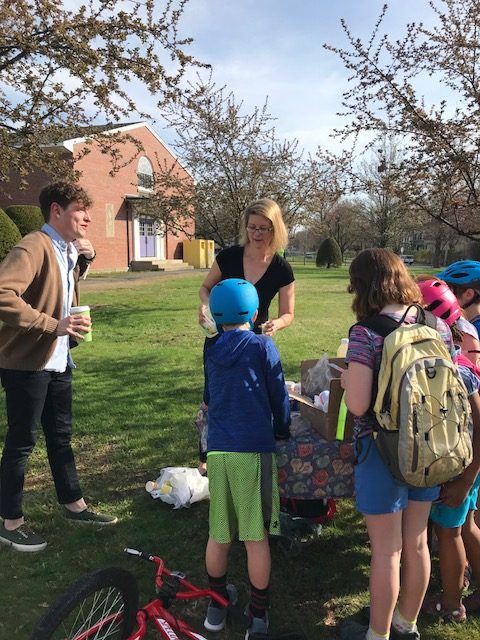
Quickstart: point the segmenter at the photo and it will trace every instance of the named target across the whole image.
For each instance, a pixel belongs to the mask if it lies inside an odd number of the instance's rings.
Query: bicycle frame
[[[138,550],[127,548],[124,552],[156,564],[155,584],[157,596],[139,610],[136,618],[138,627],[126,640],[142,640],[146,634],[149,621],[165,640],[179,640],[177,632],[192,640],[207,640],[200,634],[195,632],[192,627],[181,619],[176,617],[167,610],[173,600],[195,600],[206,597],[212,598],[225,608],[228,604],[227,600],[209,589],[200,589],[186,580],[184,574],[168,570],[165,566],[163,560],[157,556],[147,554]],[[171,578],[185,590],[177,590],[170,584],[166,585],[164,577]],[[86,640],[90,636],[84,636]]]
[[[127,548],[123,550],[129,554],[156,564],[155,585],[157,595],[137,611],[136,618],[137,627],[125,640],[142,640],[145,636],[150,623],[165,640],[180,640],[177,633],[193,640],[207,640],[204,636],[194,631],[190,625],[167,610],[173,600],[195,600],[205,597],[212,598],[226,608],[228,601],[218,594],[208,589],[200,589],[186,580],[184,574],[175,571],[171,571],[166,568],[162,559],[135,549]],[[112,625],[121,617],[121,613],[107,615],[75,638],[78,640],[92,640],[97,637],[98,633]],[[173,582],[167,582],[164,578],[171,578]],[[180,591],[179,587],[185,590]]]

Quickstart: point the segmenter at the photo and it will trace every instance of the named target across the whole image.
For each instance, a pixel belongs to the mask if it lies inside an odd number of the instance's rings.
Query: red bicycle
[[[145,606],[138,607],[138,589],[136,579],[130,572],[118,567],[107,568],[95,571],[81,578],[69,588],[67,592],[56,601],[36,626],[29,640],[140,640],[145,637],[150,623],[165,640],[178,640],[178,634],[192,640],[205,640],[204,636],[194,631],[186,622],[172,614],[169,609],[174,600],[196,600],[206,597],[214,599],[223,606],[227,606],[228,602],[218,594],[208,589],[201,589],[188,582],[183,573],[168,570],[161,558],[135,549],[127,548],[126,553],[156,564],[155,583],[155,595]]]

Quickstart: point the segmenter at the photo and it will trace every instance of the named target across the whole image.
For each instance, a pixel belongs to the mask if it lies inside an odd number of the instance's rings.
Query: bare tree
[[[436,25],[429,29],[422,23],[407,24],[405,36],[400,40],[393,41],[380,31],[388,5],[385,5],[369,40],[365,42],[355,36],[343,20],[342,26],[349,43],[347,50],[325,45],[339,56],[350,73],[353,86],[343,94],[343,115],[350,120],[337,134],[343,139],[367,132],[401,138],[404,151],[402,162],[396,167],[395,182],[398,196],[407,204],[457,231],[461,235],[472,238],[480,233],[479,177],[480,173],[480,86],[478,82],[480,58],[480,0],[437,0],[429,2]],[[445,97],[436,104],[422,94],[426,80],[444,91]]]
[[[17,0],[0,4],[0,181],[8,180],[10,172],[16,172],[25,182],[28,174],[34,167],[46,170],[51,176],[68,174],[71,169],[54,148],[62,140],[90,133],[118,165],[122,163],[119,136],[100,136],[96,128],[87,128],[99,119],[115,124],[135,113],[142,119],[152,115],[143,112],[134,96],[131,86],[141,87],[152,96],[152,109],[160,108],[178,96],[181,80],[187,68],[198,63],[185,52],[191,40],[179,36],[179,22],[187,0],[166,0],[161,3],[149,0],[85,0],[73,8],[65,8],[64,3],[48,0]]]
[[[325,223],[328,234],[335,239],[339,246],[343,256],[346,251],[370,246],[374,246],[375,242],[371,224],[364,215],[364,206],[362,202],[358,200],[340,200],[330,211],[327,215]]]
[[[246,113],[242,103],[223,87],[217,88],[211,78],[190,86],[190,97],[171,103],[166,112],[166,120],[176,133],[175,150],[195,179],[195,185],[179,179],[172,183],[173,174],[166,166],[156,167],[156,191],[162,191],[166,182],[170,181],[172,204],[170,208],[185,216],[195,210],[197,235],[213,239],[222,247],[238,242],[242,212],[251,201],[263,197],[272,197],[283,208],[286,224],[292,226],[307,217],[323,187],[325,168],[312,158],[305,158],[296,141],[278,140],[267,103]]]

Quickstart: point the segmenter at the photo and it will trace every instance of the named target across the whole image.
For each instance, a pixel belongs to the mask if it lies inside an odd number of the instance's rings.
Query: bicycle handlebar
[[[140,558],[147,561],[151,562],[155,562],[155,558],[157,557],[152,554],[146,553],[146,552],[131,548],[125,548],[124,551],[126,553]]]
[[[217,593],[209,589],[200,589],[185,579],[185,574],[177,571],[171,571],[165,567],[163,560],[159,557],[134,548],[125,548],[124,551],[128,554],[156,564],[157,566],[155,578],[155,585],[158,591],[162,588],[163,582],[162,576],[172,577],[177,579],[179,583],[186,591],[177,591],[175,597],[182,600],[195,599],[205,596],[213,599],[226,608],[228,604],[227,600]]]

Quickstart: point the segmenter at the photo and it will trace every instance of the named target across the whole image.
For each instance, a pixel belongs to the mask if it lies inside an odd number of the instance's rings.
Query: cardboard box
[[[331,368],[332,379],[330,382],[328,411],[325,412],[315,406],[311,397],[303,395],[307,373],[319,360],[307,360],[301,362],[301,382],[302,394],[290,393],[290,397],[298,401],[300,409],[300,413],[303,418],[311,423],[315,430],[319,432],[324,439],[328,441],[332,441],[336,439],[337,424],[340,404],[343,393],[340,382],[340,378],[341,372],[335,368]],[[351,441],[353,437],[353,415],[348,411],[345,426],[344,441]],[[328,361],[345,369],[345,362],[343,358],[332,358]]]

